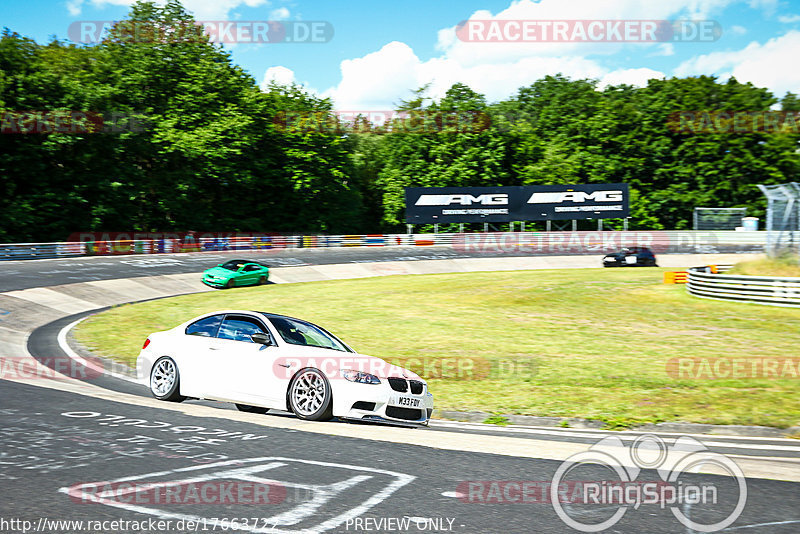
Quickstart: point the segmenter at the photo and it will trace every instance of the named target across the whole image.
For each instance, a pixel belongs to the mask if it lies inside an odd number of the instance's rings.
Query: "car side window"
[[[191,324],[186,328],[185,333],[188,335],[192,335],[206,337],[216,337],[222,319],[222,315],[214,315],[216,316],[206,317]]]
[[[268,333],[261,322],[254,318],[245,316],[238,316],[230,315],[225,318],[220,327],[217,337],[220,339],[225,339],[238,341],[251,342],[250,335],[257,333]]]
[[[252,265],[247,265],[243,271],[250,272],[259,270],[259,267],[251,264]]]

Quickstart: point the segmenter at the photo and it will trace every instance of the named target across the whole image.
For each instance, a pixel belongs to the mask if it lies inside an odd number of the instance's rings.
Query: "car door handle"
[[[220,350],[219,347],[209,347],[209,350]]]

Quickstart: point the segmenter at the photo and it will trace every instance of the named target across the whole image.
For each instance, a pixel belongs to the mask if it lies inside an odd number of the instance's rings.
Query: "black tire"
[[[174,402],[182,402],[187,397],[180,395],[180,374],[176,363],[170,356],[162,356],[156,360],[151,369],[150,378],[150,390],[152,395],[159,400]],[[157,374],[158,372],[162,377],[170,367],[174,370],[174,377],[166,389],[158,387],[154,381],[158,379]]]
[[[227,289],[230,289],[234,287],[235,285],[234,281],[235,280],[231,279],[223,286]]]
[[[265,285],[267,282],[267,277],[265,276],[261,276],[258,281],[258,285]]]
[[[322,372],[314,368],[304,368],[297,372],[293,378],[289,386],[287,403],[289,408],[298,418],[313,421],[327,421],[332,419],[332,392],[329,382]],[[314,391],[317,392],[312,397],[320,394],[324,395],[318,408],[312,411],[299,404],[296,398],[298,393],[297,388],[308,389],[304,387],[304,379],[315,375]]]
[[[236,403],[235,405],[238,410],[247,413],[266,414],[269,409],[265,408],[256,406],[241,404]]]

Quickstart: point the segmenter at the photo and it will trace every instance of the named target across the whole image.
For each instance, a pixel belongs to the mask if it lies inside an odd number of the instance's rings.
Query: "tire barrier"
[[[715,270],[708,266],[689,268],[687,278],[687,292],[695,297],[786,307],[800,307],[800,277],[777,277],[725,274],[731,266],[716,266]]]

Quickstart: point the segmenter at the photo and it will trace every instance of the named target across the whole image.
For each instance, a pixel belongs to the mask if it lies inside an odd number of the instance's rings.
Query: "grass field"
[[[598,419],[615,429],[646,422],[675,421],[722,424],[750,424],[786,427],[800,423],[799,379],[749,378],[712,379],[670,376],[666,363],[680,357],[781,358],[798,355],[800,344],[800,310],[705,300],[687,296],[684,286],[662,284],[662,268],[498,272],[388,277],[254,287],[205,293],[118,307],[85,320],[76,330],[77,339],[102,355],[132,364],[147,334],[176,325],[196,315],[217,309],[234,308],[269,311],[303,318],[322,325],[360,352],[409,366],[428,377],[437,408]],[[491,371],[437,378],[436,361],[478,362],[475,368]]]
[[[737,263],[727,274],[732,274],[760,276],[791,277],[800,277],[800,263],[796,255],[789,254],[785,254],[776,258],[765,258],[756,260]]]

